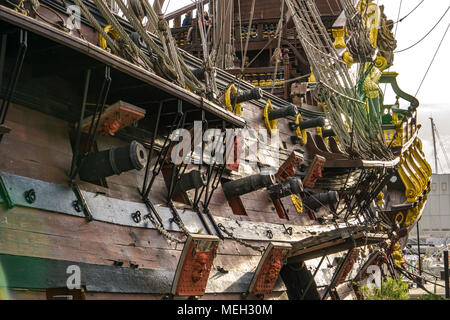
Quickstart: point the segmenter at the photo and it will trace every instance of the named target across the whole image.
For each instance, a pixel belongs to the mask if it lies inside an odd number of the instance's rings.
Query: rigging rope
[[[439,51],[445,38],[450,27],[450,22],[445,32],[434,55],[428,68],[423,78],[417,91],[415,95],[416,98],[419,92],[432,66]],[[448,12],[448,9],[447,10]]]
[[[411,49],[420,43],[428,37],[440,23],[446,15],[448,12],[450,8],[450,5],[438,21],[432,28],[432,29],[425,34],[421,39],[412,45],[404,49],[393,52],[395,53],[399,53],[404,52],[410,49]]]

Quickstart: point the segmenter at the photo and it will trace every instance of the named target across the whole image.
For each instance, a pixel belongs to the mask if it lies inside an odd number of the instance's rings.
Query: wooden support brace
[[[214,259],[215,258],[219,243],[219,238],[215,236],[201,235],[190,235],[187,240],[184,246],[176,271],[172,286],[171,294],[175,296],[201,296],[205,294],[207,283]]]
[[[271,242],[265,251],[259,263],[249,287],[249,292],[255,295],[261,295],[268,294],[272,292],[280,272],[288,253],[292,248],[290,244],[284,243]]]

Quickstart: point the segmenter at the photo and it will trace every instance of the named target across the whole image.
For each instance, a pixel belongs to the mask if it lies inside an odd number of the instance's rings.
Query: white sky
[[[423,126],[421,130],[421,137],[424,142],[424,147],[428,160],[434,169],[434,162],[430,122],[429,117],[433,116],[446,150],[450,152],[450,30],[445,39],[430,71],[417,97],[421,104],[419,108],[419,121]],[[415,95],[422,79],[441,40],[447,27],[450,23],[450,10],[442,21],[428,37],[415,47],[404,52],[396,54],[394,64],[391,70],[399,73],[398,82],[401,89],[410,94]],[[398,25],[397,32],[398,50],[405,49],[423,37],[436,23],[450,5],[450,0],[426,0],[419,8]],[[388,19],[397,21],[400,3],[402,3],[400,14],[400,19],[409,13],[421,0],[374,0],[380,5],[384,5]],[[192,2],[191,0],[166,0],[165,10],[168,4],[167,14]],[[446,164],[444,156],[438,145],[440,161],[445,172],[450,173],[450,169]],[[388,96],[394,97],[391,93],[387,92]],[[438,170],[442,173],[442,169]]]

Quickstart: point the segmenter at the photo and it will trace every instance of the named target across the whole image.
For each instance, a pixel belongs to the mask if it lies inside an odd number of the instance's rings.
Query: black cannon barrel
[[[193,69],[192,72],[196,78],[200,81],[206,80],[205,79],[205,69],[203,68],[195,68],[197,69]]]
[[[146,44],[137,32],[132,32],[130,35],[131,40],[141,49],[147,49],[147,45]]]
[[[207,181],[205,174],[197,170],[194,170],[190,172],[182,175],[174,190],[174,195],[184,192],[195,189],[198,189],[206,185]]]
[[[82,160],[79,171],[80,179],[85,181],[92,182],[114,175],[118,175],[131,170],[139,170],[143,169],[147,162],[147,154],[143,145],[134,140],[130,145],[122,147],[114,147],[108,150],[89,154]]]
[[[263,96],[263,90],[260,88],[253,88],[253,89],[245,91],[244,92],[235,94],[231,94],[231,101],[234,105],[234,103],[238,104],[244,102],[252,100],[258,100],[262,98]]]
[[[292,105],[284,108],[279,108],[268,112],[268,116],[269,120],[274,120],[282,118],[286,118],[290,116],[295,117],[298,115],[298,110],[296,106]]]
[[[250,193],[263,188],[271,186],[275,183],[275,179],[274,175],[269,175],[257,174],[237,180],[228,182],[222,185],[223,190],[228,200],[235,198],[242,195]]]
[[[300,194],[303,190],[303,186],[301,180],[300,180],[296,178],[289,178],[288,180],[280,184],[275,185],[268,188],[269,195],[272,200],[280,199],[289,196],[293,194]]]
[[[325,119],[322,117],[317,117],[317,118],[300,122],[301,123],[297,125],[296,123],[291,123],[291,129],[294,130],[298,127],[300,127],[301,130],[318,127],[323,127],[325,124]]]
[[[322,135],[325,138],[329,137],[333,137],[336,136],[336,135],[333,129],[326,129],[328,130],[323,130]]]
[[[315,211],[324,206],[337,203],[339,200],[339,196],[337,191],[330,191],[330,192],[318,194],[307,197],[303,199],[303,203],[307,209],[311,209],[311,210]]]

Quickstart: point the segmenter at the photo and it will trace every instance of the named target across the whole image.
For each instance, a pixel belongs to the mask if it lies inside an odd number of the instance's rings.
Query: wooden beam
[[[387,240],[388,238],[386,235],[382,234],[365,233],[361,232],[355,235],[354,235],[353,239],[349,238],[345,239],[336,239],[311,247],[300,250],[290,254],[288,261],[290,263],[294,263],[301,262],[313,259],[320,257],[324,255],[328,255],[341,252],[350,249],[354,247],[358,247],[366,245],[378,243]]]

